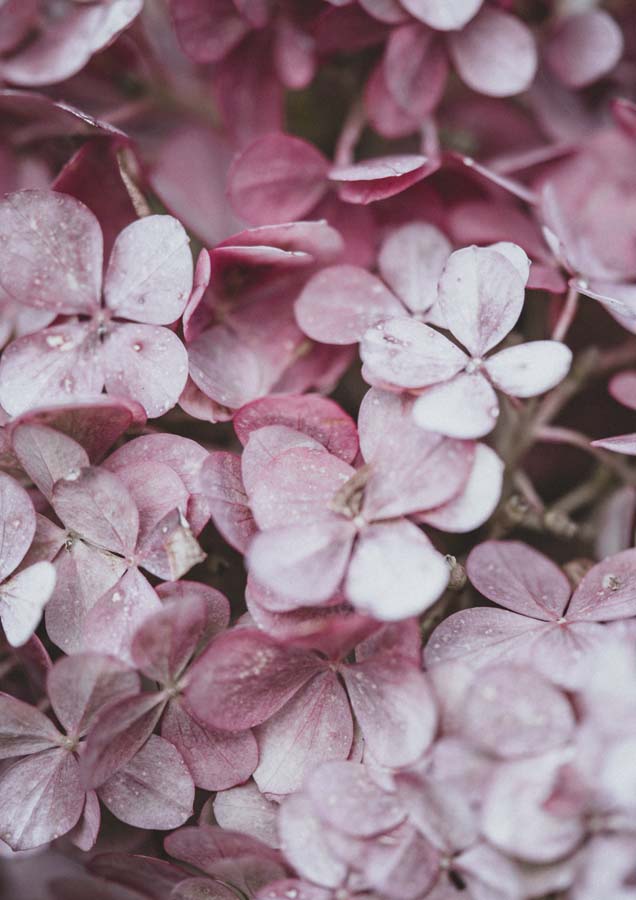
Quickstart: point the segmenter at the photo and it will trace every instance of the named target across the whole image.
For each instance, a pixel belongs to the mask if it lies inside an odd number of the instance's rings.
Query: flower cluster
[[[636,14],[627,0],[9,0],[0,1],[0,894],[37,900],[634,900],[636,889],[636,435]]]

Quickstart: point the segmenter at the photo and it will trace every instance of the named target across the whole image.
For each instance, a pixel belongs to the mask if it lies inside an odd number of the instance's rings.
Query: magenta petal
[[[449,67],[444,45],[432,31],[418,24],[407,24],[393,30],[387,44],[383,65],[386,84],[394,100],[400,108],[419,121],[424,121],[437,106],[445,88]]]
[[[219,636],[191,667],[185,694],[187,701],[198,718],[214,727],[238,731],[260,724],[276,712],[315,674],[322,668],[320,659],[312,654],[282,646],[268,636],[254,629],[240,628]]]
[[[128,557],[134,553],[139,525],[138,512],[130,494],[120,479],[106,470],[93,467],[72,471],[54,486],[52,501],[55,511],[66,527],[97,545]]]
[[[364,736],[365,745],[378,763],[396,768],[414,763],[426,750],[434,737],[437,721],[437,714],[433,695],[425,675],[409,660],[395,654],[381,653],[362,662],[341,668],[354,713]]]
[[[338,265],[322,270],[309,281],[300,295],[295,306],[296,319],[301,329],[311,338],[323,343],[347,345],[357,342],[368,327],[381,319],[405,313],[397,299],[376,276],[359,267],[350,265]]]
[[[118,316],[135,321],[158,325],[166,325],[176,321],[183,312],[192,288],[193,264],[188,237],[182,225],[171,216],[154,215],[142,218],[127,226],[119,235],[114,244],[105,278],[104,293],[106,305]]]
[[[591,9],[580,13],[567,16],[558,24],[546,43],[544,49],[546,59],[551,69],[566,86],[577,89],[587,86],[610,72],[618,62],[623,52],[623,35],[620,28],[612,17],[602,10]]]
[[[152,418],[164,414],[176,404],[185,386],[188,373],[188,356],[185,348],[177,336],[166,327],[132,323],[116,325],[110,332],[104,347],[104,378],[107,392],[115,396],[119,396],[138,401],[145,409],[148,416]]]
[[[47,690],[53,710],[68,734],[78,737],[86,733],[90,727],[94,719],[107,704],[139,692],[139,678],[136,672],[118,660],[105,655],[87,653],[68,656],[58,660],[49,673],[47,680]]]
[[[497,388],[510,395],[523,398],[535,396],[543,393],[560,383],[568,373],[572,360],[572,351],[564,344],[557,341],[533,341],[504,349],[490,357],[485,364],[485,368]]]
[[[70,437],[51,428],[27,421],[14,427],[11,433],[12,447],[24,470],[46,498],[50,500],[55,482],[72,472],[90,465],[89,457],[83,447]]]
[[[359,537],[353,553],[346,580],[346,595],[356,609],[384,621],[396,621],[421,613],[432,605],[443,592],[448,582],[450,570],[443,556],[437,552],[421,530],[404,518],[389,522],[368,526]]]
[[[0,759],[5,759],[32,754],[54,747],[58,746],[61,736],[49,718],[34,707],[5,693],[0,693]]]
[[[112,776],[99,790],[100,799],[114,815],[125,822],[139,828],[167,830],[180,826],[191,816],[194,797],[194,784],[182,757],[171,743],[156,735],[152,735],[144,747],[119,771]]]
[[[258,747],[254,737],[250,731],[223,731],[202,725],[188,710],[186,706],[179,698],[175,698],[168,705],[161,721],[161,734],[175,746],[184,759],[196,786],[210,791],[222,791],[244,782],[253,772],[258,762]]]
[[[316,769],[308,779],[306,787],[319,817],[328,825],[354,837],[370,837],[389,830],[399,824],[405,817],[405,812],[394,793],[388,792],[375,781],[363,765],[349,762],[332,761],[324,763]]]
[[[490,384],[482,374],[462,372],[450,380],[427,388],[417,398],[413,407],[413,416],[416,423],[424,429],[453,437],[466,439],[482,437],[493,430],[499,414],[499,404],[495,393]]]
[[[279,817],[279,830],[281,841],[281,847],[287,860],[301,875],[320,885],[336,888],[344,881],[347,874],[347,866],[332,854],[325,840],[325,827],[316,814],[312,798],[301,792],[297,792],[286,799],[282,805]]]
[[[537,51],[532,33],[520,18],[491,7],[485,7],[462,31],[449,35],[449,47],[452,58],[459,75],[466,84],[475,91],[494,97],[507,97],[520,93],[528,88],[534,79],[537,67]]]
[[[355,423],[350,416],[333,401],[317,394],[294,396],[271,396],[256,400],[238,410],[233,419],[234,428],[241,443],[245,446],[251,433],[257,429],[272,425],[281,425],[298,430],[320,442],[331,453],[349,463],[353,462],[358,450],[358,441]]]
[[[345,691],[333,672],[326,671],[311,679],[280,710],[256,730],[259,755],[258,765],[254,772],[254,780],[264,794],[289,794],[299,789],[318,763],[332,759],[347,759],[353,739],[353,722]]]
[[[28,849],[42,845],[69,831],[80,818],[84,803],[84,792],[80,783],[78,762],[67,749],[50,749],[18,761],[3,770],[0,777],[0,837],[14,850]]]
[[[216,794],[213,805],[215,819],[222,828],[245,833],[273,847],[279,846],[277,830],[278,804],[265,798],[253,781],[249,780],[245,783]]]
[[[0,473],[0,516],[3,522],[2,541],[0,545],[0,581],[8,577],[23,559],[34,537],[36,528],[36,517],[32,502],[27,492],[16,480],[4,473]]]
[[[43,610],[54,590],[56,578],[55,569],[50,562],[40,561],[20,571],[0,586],[0,618],[8,642],[15,647],[25,644],[35,631],[40,621]]]
[[[483,0],[400,0],[404,8],[416,18],[424,22],[432,28],[442,31],[452,31],[460,29],[465,26],[481,7]]]
[[[428,511],[418,519],[423,522],[441,530],[453,533],[464,533],[474,530],[486,522],[495,510],[501,498],[504,472],[504,464],[495,452],[486,445],[478,443],[476,449],[473,466],[463,489],[456,497],[435,509]]]
[[[424,323],[408,318],[390,318],[368,329],[361,338],[360,355],[365,367],[365,374],[374,380],[401,388],[420,388],[448,380],[463,370],[468,361],[465,353],[439,332]]]
[[[88,208],[70,196],[50,191],[23,191],[7,196],[0,204],[0,232],[3,238],[3,250],[0,262],[0,281],[4,292],[19,303],[49,310],[57,314],[90,313],[99,305],[102,268],[102,234],[98,221]]]
[[[0,363],[0,402],[5,410],[12,415],[18,415],[43,405],[68,403],[92,398],[101,393],[104,383],[101,354],[101,348],[85,323],[74,323],[73,321],[16,339],[4,350]]]
[[[570,586],[565,574],[547,557],[525,544],[514,541],[487,541],[475,547],[468,557],[466,568],[468,576],[476,588],[489,599],[515,612],[545,621],[557,620],[563,615],[570,595]]]
[[[228,543],[240,552],[245,552],[252,537],[257,531],[241,476],[241,458],[228,452],[215,452],[210,454],[201,469],[200,477],[202,494],[209,506],[214,524]]]
[[[452,249],[450,242],[438,228],[427,223],[417,221],[396,228],[383,243],[378,258],[378,265],[383,278],[395,293],[412,312],[421,312],[428,310],[436,300],[438,281]]]
[[[449,329],[474,357],[479,357],[499,343],[514,326],[518,319],[524,303],[524,281],[518,270],[508,258],[495,250],[473,246],[456,251],[450,256],[440,279],[439,288],[439,298],[440,310]]]
[[[606,559],[592,568],[583,579],[575,591],[567,611],[567,621],[606,621],[633,617],[636,613],[636,587],[634,583],[634,575],[636,571],[636,550],[629,549]]]
[[[340,199],[348,203],[366,204],[389,198],[401,192],[431,174],[439,168],[439,161],[416,154],[404,154],[391,156],[379,157],[349,165],[334,166],[329,172],[329,180],[340,184],[338,191]]]
[[[327,183],[328,162],[321,152],[304,140],[281,133],[273,133],[258,139],[247,147],[233,163],[228,177],[229,195],[236,212],[250,222],[259,225],[288,222],[303,218],[318,202],[325,192]]]

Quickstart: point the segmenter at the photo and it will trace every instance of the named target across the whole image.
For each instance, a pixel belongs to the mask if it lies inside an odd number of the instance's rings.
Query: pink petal
[[[589,571],[578,586],[567,609],[567,621],[608,621],[616,619],[629,618],[636,614],[636,588],[634,584],[634,573],[636,569],[636,550],[628,549],[604,560]]]
[[[321,764],[309,777],[306,787],[319,817],[329,826],[354,837],[370,837],[389,830],[399,824],[405,817],[405,812],[395,795],[381,788],[363,765],[342,761],[332,761]]]
[[[441,277],[439,285],[439,298],[440,310],[449,329],[474,357],[479,357],[499,343],[514,326],[518,319],[524,303],[524,282],[515,266],[502,254],[486,248],[469,247],[454,252],[449,258]]]
[[[217,728],[241,730],[263,722],[280,709],[321,667],[320,660],[310,654],[282,646],[268,636],[254,629],[240,628],[220,636],[198,659],[189,671],[189,680],[185,695],[195,714],[203,721]]]
[[[346,580],[346,595],[357,609],[383,621],[395,621],[419,614],[431,606],[443,592],[448,582],[450,570],[442,555],[437,552],[422,531],[405,519],[368,526],[361,534],[354,549]]]
[[[241,465],[243,481],[247,494],[251,497],[253,493],[257,491],[262,477],[266,472],[267,468],[274,458],[293,448],[302,448],[320,452],[324,452],[324,447],[320,442],[302,432],[283,425],[266,425],[251,433],[243,451],[241,459]]]
[[[84,803],[84,792],[80,783],[78,763],[74,756],[65,749],[50,749],[15,762],[0,773],[0,837],[14,850],[30,849],[45,844],[72,829],[81,816]]]
[[[61,736],[49,718],[34,707],[5,693],[0,693],[0,759],[30,755],[57,746]]]
[[[420,121],[424,121],[437,106],[445,88],[449,67],[444,45],[430,30],[418,24],[406,24],[393,30],[387,44],[383,65],[386,84],[394,100],[401,109]]]
[[[530,756],[557,747],[570,739],[575,725],[574,712],[565,695],[532,669],[512,664],[503,663],[481,670],[464,698],[461,731],[467,739],[485,751],[503,758]]]
[[[463,28],[477,12],[482,4],[483,0],[401,0],[402,6],[416,18],[424,22],[432,28],[442,31],[451,31]]]
[[[26,643],[38,627],[44,607],[53,593],[56,578],[55,569],[50,562],[42,561],[23,569],[0,586],[0,617],[7,640],[13,646],[20,646]]]
[[[347,867],[330,850],[325,840],[325,826],[316,815],[313,799],[300,791],[288,797],[282,805],[279,817],[279,832],[281,840],[281,847],[287,860],[301,875],[320,885],[336,888],[346,879]]]
[[[572,360],[572,351],[564,344],[557,341],[533,341],[505,348],[492,356],[485,362],[485,368],[497,388],[510,395],[525,398],[544,393],[559,384],[566,376],[570,368]]]
[[[537,51],[531,31],[518,17],[490,7],[485,7],[462,31],[449,35],[449,47],[452,58],[459,75],[468,86],[480,93],[495,97],[507,97],[520,93],[528,88],[534,79],[537,67]]]
[[[295,306],[296,319],[301,329],[312,339],[325,343],[345,345],[358,342],[366,329],[381,319],[405,313],[397,299],[378,278],[361,268],[349,265],[327,267],[311,278],[300,295]]]
[[[457,375],[449,381],[429,387],[418,396],[413,407],[413,416],[416,423],[423,428],[453,437],[466,439],[482,437],[493,430],[499,414],[499,406],[496,395],[489,383],[480,372],[474,374],[465,372]]]
[[[401,388],[419,388],[445,381],[453,377],[464,369],[468,361],[465,353],[440,333],[426,324],[410,318],[390,318],[365,331],[360,343],[360,355],[364,365],[365,373],[370,379]]]
[[[201,491],[209,506],[214,524],[228,543],[240,552],[245,552],[252,537],[257,531],[241,476],[241,458],[228,452],[215,452],[210,454],[201,469]]]
[[[161,721],[161,735],[173,744],[181,754],[197,787],[212,791],[225,790],[243,782],[254,772],[258,762],[258,747],[254,737],[250,731],[223,731],[202,725],[188,710],[187,706],[177,696],[168,705]]]
[[[166,327],[141,324],[122,324],[111,329],[104,347],[104,380],[108,393],[138,401],[145,409],[149,417],[156,417],[166,412],[176,404],[185,386],[188,373],[188,356],[185,348],[177,336]]]
[[[606,449],[613,452],[621,453],[627,455],[636,455],[636,434],[627,434],[598,440],[591,442],[592,446]]]
[[[130,556],[134,553],[139,526],[139,514],[130,494],[120,479],[106,470],[92,467],[72,472],[54,485],[52,501],[56,513],[65,526],[96,545],[113,551],[125,556]]]
[[[11,432],[12,446],[24,470],[46,498],[50,500],[55,482],[74,471],[90,465],[88,455],[81,445],[66,435],[46,426],[25,422],[14,427]]]
[[[307,882],[302,882],[296,879],[284,879],[286,880],[276,882],[264,888],[256,895],[255,900],[287,900],[290,896],[290,891],[293,891],[292,896],[295,900],[331,900],[333,893],[329,890]]]
[[[254,773],[254,779],[262,793],[287,794],[297,791],[319,763],[332,759],[347,759],[353,739],[353,723],[346,693],[333,671],[326,671],[311,679],[280,710],[256,730],[259,753],[258,765]]]
[[[353,524],[345,520],[339,520],[334,516],[332,520],[274,529],[257,534],[250,544],[247,561],[250,574],[274,592],[309,604],[325,602],[334,595],[339,586],[346,569],[355,535]]]
[[[399,227],[392,231],[382,245],[378,259],[379,270],[384,280],[409,309],[415,312],[427,311],[436,299],[438,281],[452,249],[450,242],[438,228],[427,223],[415,221]]]
[[[179,678],[205,633],[208,622],[208,611],[206,602],[195,593],[186,594],[177,600],[165,600],[163,606],[145,620],[135,634],[132,644],[131,651],[135,666],[149,678],[164,684]]]
[[[90,314],[99,305],[102,267],[102,235],[98,221],[88,208],[73,198],[56,192],[31,190],[9,195],[0,204],[0,233],[3,237],[3,251],[0,263],[0,281],[5,292],[18,303],[67,314],[78,313]]]
[[[137,539],[138,553],[142,556],[146,545],[159,522],[169,513],[175,509],[179,509],[185,514],[188,501],[188,493],[183,482],[174,469],[162,462],[149,460],[133,462],[113,470],[120,481],[124,484],[137,508],[139,516],[139,529]]]
[[[206,824],[201,824],[197,827],[186,827],[168,836],[163,843],[167,853],[188,864],[212,875],[218,863],[231,860],[243,862],[245,857],[251,857],[261,862],[278,863],[280,859],[280,854],[266,845],[245,834],[229,831]]]
[[[173,0],[170,6],[175,29],[180,43],[184,51],[193,61],[204,64],[217,62],[231,52],[249,32],[249,25],[238,12],[232,0],[214,0],[210,3],[203,3],[199,0]]]
[[[359,0],[360,6],[370,15],[387,24],[399,24],[407,18],[405,11],[397,0]]]
[[[194,798],[194,785],[181,755],[168,741],[152,734],[144,747],[128,762],[126,766],[111,777],[99,790],[100,799],[114,815],[128,824],[141,828],[167,830],[180,826],[191,816]]]
[[[495,510],[501,498],[504,472],[504,463],[488,445],[477,443],[474,461],[469,477],[460,493],[448,502],[426,513],[417,519],[437,529],[453,533],[465,533],[478,528],[488,520]]]
[[[101,811],[98,796],[93,790],[86,793],[83,813],[77,824],[69,834],[69,839],[76,847],[85,852],[93,849],[98,838],[101,824]]]
[[[565,574],[547,557],[525,544],[514,541],[486,541],[475,548],[469,555],[466,566],[468,576],[478,591],[491,600],[510,610],[545,621],[557,620],[563,615],[570,595],[570,586]]]
[[[320,442],[334,455],[349,463],[353,462],[358,450],[358,441],[355,423],[334,401],[316,394],[295,396],[272,396],[256,400],[238,410],[233,419],[234,428],[241,443],[245,446],[251,433],[256,430],[270,425],[282,425],[298,430]]]
[[[120,851],[113,851],[93,856],[90,862],[90,870],[102,881],[128,890],[122,900],[129,900],[129,892],[138,893],[149,893],[154,897],[163,897],[168,895],[176,885],[182,882],[186,873],[183,869],[163,860],[152,857]],[[119,893],[114,900],[120,900]]]
[[[299,90],[307,87],[313,79],[317,68],[317,62],[315,50],[315,43],[311,35],[301,27],[299,23],[290,15],[278,17],[275,33],[274,54],[274,61],[278,76],[285,87],[291,90]]]
[[[68,322],[15,340],[4,350],[0,364],[0,402],[4,409],[12,415],[19,415],[26,411],[43,405],[60,404],[85,400],[100,394],[104,384],[104,375],[102,370],[101,349],[85,323]]]
[[[278,846],[277,822],[278,814],[278,805],[263,796],[254,782],[250,780],[245,783],[218,793],[214,800],[213,806],[215,819],[223,829],[242,832],[264,842],[273,848]]]
[[[348,203],[366,204],[394,196],[436,171],[439,167],[439,161],[416,154],[399,155],[379,157],[349,165],[335,166],[329,170],[328,179],[340,185],[338,191],[340,199]]]
[[[609,386],[609,391],[612,397],[620,403],[631,409],[636,409],[636,372],[632,371],[624,371],[614,376],[611,380]]]
[[[191,378],[199,389],[207,396],[227,407],[238,408],[267,393],[271,386],[267,362],[240,335],[223,325],[206,330],[188,346],[189,365]]]
[[[620,28],[612,17],[602,10],[590,10],[564,17],[550,36],[544,47],[546,59],[551,69],[566,86],[577,89],[587,86],[610,72],[618,62],[623,52],[623,36]]]
[[[119,317],[157,325],[165,325],[174,322],[183,312],[192,288],[193,264],[188,237],[182,225],[171,216],[153,215],[138,220],[127,226],[119,235],[114,244],[105,278],[104,295],[106,305]]]
[[[365,745],[373,758],[381,765],[397,768],[413,763],[426,751],[434,736],[437,723],[437,712],[431,689],[424,674],[407,659],[394,654],[384,653],[353,665],[342,666],[340,670],[345,682],[352,707],[365,739]]]
[[[208,900],[234,900],[237,896],[236,892],[231,888],[226,886],[220,882],[206,878],[192,877],[185,880],[179,883],[170,894],[170,900],[200,900],[201,896]]]
[[[274,133],[258,139],[247,147],[233,163],[228,177],[229,197],[237,213],[253,224],[269,225],[274,222],[290,222],[304,217],[318,202],[325,192],[328,162],[321,152],[305,141],[288,135]]]
[[[55,715],[69,735],[80,737],[86,733],[97,715],[107,704],[137,693],[139,689],[139,678],[136,672],[114,658],[100,654],[76,654],[59,659],[49,673],[47,680],[47,690]]]
[[[0,518],[3,523],[0,547],[0,580],[7,578],[21,562],[30,546],[35,534],[36,526],[36,517],[32,502],[27,492],[16,480],[4,473],[0,473]]]
[[[383,62],[381,61],[376,66],[367,81],[364,96],[365,107],[370,123],[379,134],[387,138],[396,138],[411,134],[417,131],[419,124],[415,118],[411,116],[398,105],[388,88],[386,81]],[[367,260],[363,259],[360,264],[366,264]],[[358,207],[360,211],[366,207]]]
[[[191,597],[195,596],[204,602],[206,610],[205,636],[213,636],[227,628],[230,620],[230,607],[228,599],[219,591],[206,584],[183,579],[172,582],[165,582],[156,586],[155,590],[165,604],[172,604],[189,603]]]

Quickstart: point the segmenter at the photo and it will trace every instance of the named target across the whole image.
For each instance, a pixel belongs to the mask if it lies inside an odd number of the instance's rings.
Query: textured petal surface
[[[227,542],[241,552],[245,552],[252,536],[256,533],[257,527],[251,511],[241,475],[241,458],[233,454],[219,451],[210,454],[201,468],[201,491],[209,506],[214,524]]]
[[[55,568],[50,562],[40,561],[20,571],[0,587],[0,616],[5,634],[10,644],[17,647],[25,644],[38,627],[43,611],[54,590],[56,578]]]
[[[634,577],[636,570],[636,550],[630,549],[606,559],[591,569],[582,580],[575,592],[567,610],[567,620],[605,621],[633,617],[636,613],[636,588]]]
[[[277,822],[278,805],[263,796],[254,781],[250,780],[233,788],[218,793],[213,804],[215,819],[222,828],[247,834],[273,847],[278,847]]]
[[[83,447],[70,437],[49,427],[28,421],[13,428],[11,435],[13,449],[26,473],[47,499],[51,498],[55,482],[73,472],[89,465],[89,457]]]
[[[441,530],[453,533],[464,533],[474,530],[486,522],[494,512],[501,497],[504,473],[504,464],[497,454],[487,445],[479,443],[476,447],[474,461],[469,477],[460,493],[455,498],[421,516],[421,521]]]
[[[367,204],[395,196],[428,176],[439,168],[439,161],[416,154],[379,157],[349,165],[336,166],[329,171],[329,180],[340,184],[338,192],[341,200],[348,203]]]
[[[4,473],[0,473],[0,518],[2,522],[2,530],[0,534],[0,580],[5,579],[20,563],[28,550],[35,534],[36,526],[36,517],[32,502],[27,492],[16,480]]]
[[[412,312],[422,312],[428,310],[436,300],[438,281],[452,249],[451,244],[442,232],[434,226],[423,222],[413,222],[394,229],[383,243],[378,258],[378,266],[383,279]]]
[[[448,381],[429,387],[418,396],[413,407],[414,420],[420,427],[453,437],[466,439],[482,437],[493,430],[499,414],[499,406],[496,395],[490,384],[481,373],[471,374],[463,372]]]
[[[387,831],[404,819],[405,813],[396,795],[384,790],[371,776],[365,766],[355,763],[334,761],[325,763],[315,770],[307,781],[306,788],[320,817],[325,823],[354,837],[368,837]]]
[[[32,754],[57,746],[60,736],[50,719],[34,707],[7,694],[0,693],[0,758],[5,759]]]
[[[533,341],[504,349],[490,357],[485,364],[485,368],[497,388],[510,395],[523,398],[535,396],[543,393],[560,383],[569,371],[572,360],[572,352],[565,344],[555,341]]]
[[[281,846],[285,856],[299,873],[317,884],[335,888],[344,881],[347,873],[347,866],[331,852],[325,840],[325,826],[317,816],[311,799],[305,793],[297,792],[285,800],[281,808],[279,823]]]

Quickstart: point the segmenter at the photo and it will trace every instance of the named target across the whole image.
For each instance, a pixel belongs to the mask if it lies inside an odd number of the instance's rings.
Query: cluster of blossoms
[[[35,900],[632,900],[636,897],[636,546],[636,434],[630,432],[636,396],[636,12],[627,0],[0,0],[0,896]]]

